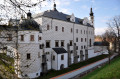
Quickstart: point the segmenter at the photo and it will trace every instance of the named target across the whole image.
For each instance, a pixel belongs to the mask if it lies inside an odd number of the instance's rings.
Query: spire
[[[92,26],[94,26],[94,14],[92,10],[92,8],[91,6],[90,13],[90,18]]]
[[[90,16],[93,16],[94,14],[92,10],[92,8],[91,6],[90,12]]]
[[[57,11],[56,6],[55,0],[54,1],[53,10],[56,11]]]

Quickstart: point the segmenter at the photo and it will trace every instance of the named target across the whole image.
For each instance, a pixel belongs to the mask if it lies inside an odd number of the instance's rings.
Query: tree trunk
[[[114,46],[114,52],[116,52],[116,47],[117,49],[116,45],[117,46],[116,42],[116,38],[115,37]]]

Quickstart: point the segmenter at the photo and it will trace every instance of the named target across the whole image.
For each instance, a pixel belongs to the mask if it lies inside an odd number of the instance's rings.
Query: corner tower
[[[56,6],[55,0],[54,1],[53,10],[56,11],[57,11]]]

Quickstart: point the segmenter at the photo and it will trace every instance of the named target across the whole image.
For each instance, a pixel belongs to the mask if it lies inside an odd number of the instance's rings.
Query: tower
[[[90,10],[90,20],[93,26],[94,26],[94,14],[92,10],[92,7]]]
[[[54,1],[53,10],[56,11],[57,11],[56,6],[55,0]]]

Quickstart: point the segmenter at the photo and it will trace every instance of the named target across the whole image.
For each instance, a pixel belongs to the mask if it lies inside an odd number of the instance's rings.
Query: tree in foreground
[[[106,38],[107,36],[109,41],[114,41],[114,52],[118,52],[120,55],[120,15],[116,16],[110,19],[108,23],[107,22],[108,28],[108,29],[106,33],[105,32]]]

